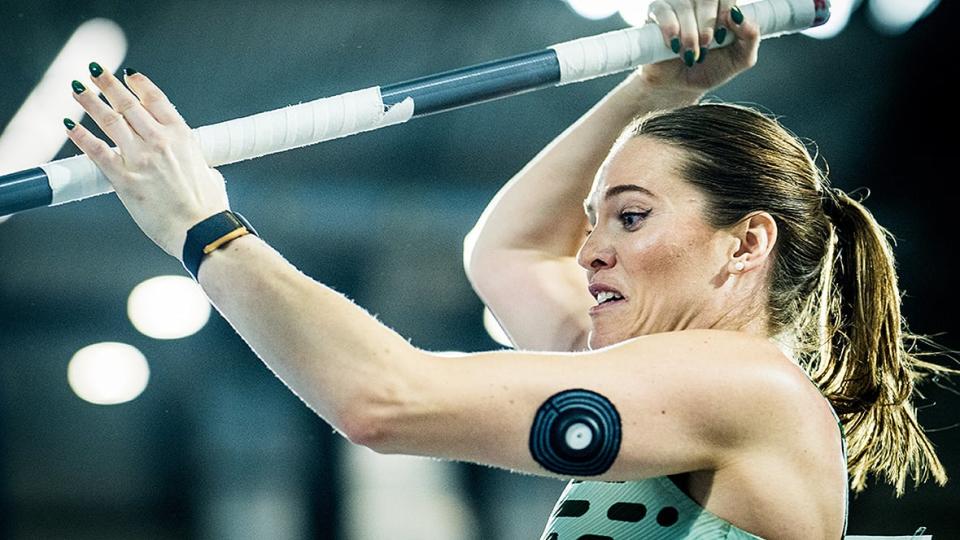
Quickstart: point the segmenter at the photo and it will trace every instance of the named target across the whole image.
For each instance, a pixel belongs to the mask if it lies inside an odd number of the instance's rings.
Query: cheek
[[[629,243],[629,254],[625,261],[631,274],[639,274],[635,277],[658,280],[666,278],[675,273],[681,267],[685,266],[685,256],[686,246],[677,242],[668,234],[647,234],[639,233]]]
[[[706,246],[705,240],[696,236],[681,235],[676,232],[647,235],[630,242],[630,254],[627,261],[628,271],[635,283],[645,287],[668,286],[672,288],[696,286],[704,281],[708,272],[708,254],[704,252]]]

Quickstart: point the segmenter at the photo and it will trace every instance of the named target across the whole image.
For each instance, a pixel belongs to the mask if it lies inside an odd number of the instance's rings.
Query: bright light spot
[[[870,0],[868,4],[868,13],[870,21],[877,30],[888,35],[899,35],[910,29],[916,22],[930,14],[939,3],[939,0]]]
[[[840,33],[847,25],[853,12],[862,2],[862,0],[831,0],[830,7],[830,19],[823,25],[805,30],[801,33],[819,39],[829,39],[834,37]]]
[[[570,7],[579,15],[585,18],[593,20],[598,20],[607,18],[618,12],[618,4],[617,0],[566,0]]]
[[[84,114],[82,107],[71,98],[70,84],[72,80],[88,81],[89,73],[87,67],[90,62],[95,60],[106,70],[114,72],[119,69],[127,50],[127,41],[121,28],[110,19],[96,18],[81,24],[71,36],[19,110],[13,116],[0,136],[0,175],[31,168],[48,162],[53,159],[67,140],[62,120],[67,117],[79,123]],[[86,87],[92,91],[98,91],[96,86],[86,83]]]
[[[626,23],[632,26],[643,26],[647,22],[651,0],[639,0],[637,1],[623,0],[620,2],[619,13]]]
[[[85,347],[76,352],[69,363],[67,376],[69,385],[79,397],[91,403],[105,405],[124,403],[132,400],[139,396],[146,387],[149,377],[149,367],[143,354],[136,348],[128,344],[112,342],[102,342]]]
[[[485,307],[483,314],[483,322],[486,330],[492,339],[498,343],[507,347],[514,347],[512,342],[495,317],[489,308]]]
[[[209,302],[199,285],[190,278],[182,276],[159,276],[145,281],[134,288],[129,297],[127,308],[129,318],[138,331],[150,337],[158,339],[176,339],[189,336],[199,331],[208,321],[211,310]]]

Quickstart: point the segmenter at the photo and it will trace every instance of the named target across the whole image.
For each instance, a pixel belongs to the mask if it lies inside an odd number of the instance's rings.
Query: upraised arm
[[[587,290],[583,271],[574,260],[588,226],[582,205],[597,170],[619,133],[634,117],[647,111],[693,104],[702,96],[700,92],[656,92],[637,74],[633,74],[543,150],[498,192],[465,240],[465,266],[467,274],[476,291],[493,312],[518,348],[548,351],[584,350],[589,323],[587,308],[596,303]]]
[[[653,3],[652,13],[661,28],[665,46],[674,48],[677,59],[647,66],[632,74],[535,157],[497,193],[465,240],[464,256],[466,272],[478,295],[484,300],[518,348],[548,351],[584,350],[589,324],[587,309],[596,302],[587,291],[583,272],[574,259],[582,242],[587,224],[582,205],[596,172],[621,130],[634,118],[651,111],[695,104],[710,89],[723,84],[756,63],[760,29],[750,21],[735,22],[730,12],[733,0],[671,0]],[[713,28],[723,28],[738,37],[730,46],[708,53],[702,48],[716,38]]]

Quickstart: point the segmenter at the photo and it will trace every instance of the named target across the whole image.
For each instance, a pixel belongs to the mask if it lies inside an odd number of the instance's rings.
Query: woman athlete
[[[708,538],[836,539],[845,533],[848,478],[860,490],[869,474],[881,475],[902,490],[907,475],[945,480],[943,469],[916,421],[909,397],[920,373],[944,369],[920,361],[907,352],[891,248],[878,224],[861,204],[830,187],[803,145],[775,122],[745,107],[698,103],[706,92],[756,64],[760,31],[728,0],[657,0],[650,11],[678,58],[638,70],[531,162],[496,196],[467,240],[467,276],[517,345],[517,350],[452,356],[419,350],[343,296],[300,273],[231,212],[222,176],[207,165],[189,128],[164,94],[143,74],[125,69],[125,84],[93,63],[90,72],[109,104],[76,82],[74,96],[117,147],[115,151],[81,126],[67,125],[70,138],[103,170],[134,220],[161,249],[185,262],[217,308],[269,367],[311,408],[350,440],[378,451],[463,460],[571,481],[548,521],[543,539]],[[733,45],[707,53],[705,46],[728,31],[737,36]]]

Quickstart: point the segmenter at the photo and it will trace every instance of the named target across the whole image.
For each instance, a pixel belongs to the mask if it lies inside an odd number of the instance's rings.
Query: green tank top
[[[763,540],[756,536],[737,527],[703,508],[681,490],[667,477],[656,477],[635,481],[612,482],[571,480],[561,494],[547,523],[541,540],[673,540],[687,539],[708,540]],[[846,469],[846,442],[842,424],[831,407],[841,433],[843,463]],[[843,536],[846,536],[848,490],[845,483]]]

